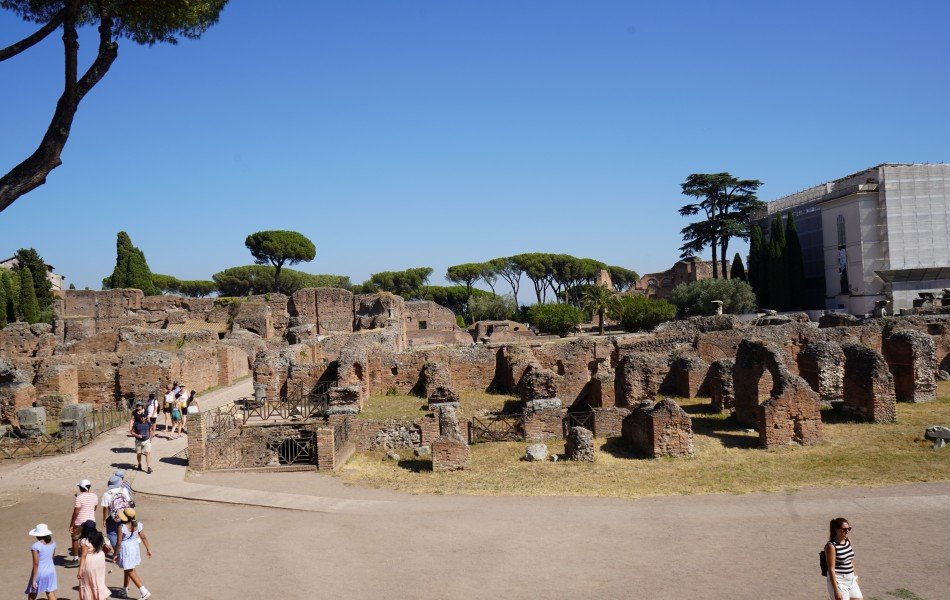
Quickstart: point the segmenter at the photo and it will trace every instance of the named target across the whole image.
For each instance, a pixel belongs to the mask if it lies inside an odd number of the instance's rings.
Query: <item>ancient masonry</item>
[[[45,407],[52,419],[63,406],[74,402],[107,405],[143,398],[179,380],[198,392],[252,375],[267,400],[303,397],[317,389],[328,390],[327,421],[348,423],[348,431],[360,447],[393,448],[431,446],[438,469],[462,468],[469,461],[468,422],[455,411],[455,427],[439,407],[457,408],[460,391],[489,390],[517,394],[526,440],[564,436],[563,418],[586,414],[585,427],[599,437],[620,436],[649,455],[688,455],[689,418],[662,399],[665,395],[710,396],[715,411],[732,411],[739,422],[757,430],[762,448],[821,442],[821,405],[831,403],[855,420],[885,423],[895,419],[895,401],[922,402],[934,398],[936,378],[950,367],[950,307],[910,316],[861,320],[829,314],[814,325],[803,315],[766,316],[745,324],[733,316],[700,317],[664,324],[651,333],[555,340],[536,338],[513,323],[476,324],[469,332],[459,329],[451,312],[433,303],[409,302],[390,294],[354,295],[345,290],[322,288],[236,299],[193,299],[170,296],[146,297],[136,290],[58,292],[53,326],[13,324],[0,331],[0,425],[16,425],[18,408]],[[355,418],[370,395],[415,394],[440,414],[413,421],[367,424]]]

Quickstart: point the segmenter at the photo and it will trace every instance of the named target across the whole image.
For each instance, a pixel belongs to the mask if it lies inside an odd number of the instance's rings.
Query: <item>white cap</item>
[[[86,490],[90,489],[92,484],[91,483],[88,479],[83,479],[76,485],[79,487]]]

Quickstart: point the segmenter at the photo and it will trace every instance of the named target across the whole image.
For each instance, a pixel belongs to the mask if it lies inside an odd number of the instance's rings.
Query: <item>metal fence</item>
[[[306,420],[324,417],[329,409],[329,390],[332,384],[328,381],[317,384],[310,392],[305,392],[302,387],[298,387],[288,392],[286,396],[275,400],[264,399],[260,400],[252,397],[239,399],[232,405],[221,408],[226,412],[233,415],[241,420],[241,425],[253,420],[260,421]]]
[[[8,430],[0,439],[0,459],[23,458],[33,458],[73,452],[90,443],[97,437],[108,431],[129,424],[132,412],[123,407],[110,408],[97,408],[84,415],[82,419],[72,422],[66,427],[61,426],[59,430],[51,432],[45,431],[27,430],[16,428]]]
[[[562,422],[563,430],[563,437],[567,439],[570,429],[576,426],[582,427],[589,430],[596,435],[594,413],[591,411],[586,411],[582,412],[568,412],[564,417]]]
[[[520,441],[525,440],[524,423],[524,417],[520,415],[514,415],[496,414],[498,415],[474,416],[469,423],[469,437],[470,443],[487,442]]]

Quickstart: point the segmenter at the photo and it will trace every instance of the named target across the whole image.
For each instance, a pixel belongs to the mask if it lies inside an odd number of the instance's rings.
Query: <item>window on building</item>
[[[427,321],[421,321],[423,320],[418,321],[419,330],[426,330],[427,328]]]
[[[846,234],[845,219],[843,215],[838,215],[837,220],[837,226],[838,246],[846,246]]]

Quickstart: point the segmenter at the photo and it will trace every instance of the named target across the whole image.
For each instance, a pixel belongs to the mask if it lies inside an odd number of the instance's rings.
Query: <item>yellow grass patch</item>
[[[384,395],[376,395],[370,396],[359,415],[359,418],[367,420],[414,419],[419,418],[428,413],[426,400],[417,396],[399,394],[390,396]],[[471,415],[481,411],[497,411],[503,409],[506,402],[517,401],[517,397],[508,395],[474,391],[474,392],[460,392],[460,404],[464,415]]]
[[[922,404],[898,404],[898,423],[885,425],[835,422],[834,414],[825,410],[824,442],[816,446],[763,450],[756,448],[757,434],[745,432],[726,416],[709,413],[708,399],[677,400],[693,417],[695,456],[691,458],[647,460],[633,457],[618,438],[599,439],[597,458],[594,464],[561,462],[529,463],[521,460],[527,442],[474,444],[470,469],[453,473],[432,473],[430,461],[417,459],[406,449],[399,464],[382,460],[382,453],[358,453],[339,471],[339,476],[350,482],[416,493],[502,495],[566,495],[634,498],[646,496],[727,492],[784,491],[809,486],[836,487],[950,480],[950,449],[934,450],[931,442],[923,438],[924,429],[929,425],[950,423],[950,382],[941,382],[938,388],[938,401]],[[563,440],[547,441],[549,452],[563,453]]]

